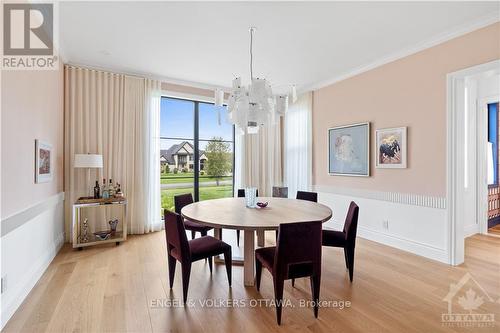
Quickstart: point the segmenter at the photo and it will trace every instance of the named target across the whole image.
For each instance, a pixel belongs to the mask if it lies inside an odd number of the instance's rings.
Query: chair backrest
[[[322,224],[319,220],[314,222],[304,222],[280,224],[278,233],[277,248],[275,255],[274,268],[275,272],[286,278],[295,278],[321,274],[322,229]]]
[[[317,202],[317,193],[315,192],[297,191],[296,199],[305,200],[315,202]]]
[[[171,211],[164,209],[164,218],[166,234],[167,250],[169,255],[175,248],[177,256],[176,255],[177,259],[181,261],[190,260],[191,253],[188,241],[186,234],[184,224],[181,215]]]
[[[238,189],[237,196],[240,197],[245,197],[245,190],[243,189]],[[256,191],[256,195],[257,197],[259,196],[258,192],[258,188]]]
[[[175,211],[177,214],[181,214],[181,209],[185,206],[194,202],[193,197],[191,193],[186,193],[188,194],[183,194],[174,196]]]
[[[358,218],[359,212],[359,208],[356,203],[352,201],[350,204],[347,215],[345,220],[343,232],[345,233],[345,238],[348,242],[353,243],[355,242],[357,230]]]

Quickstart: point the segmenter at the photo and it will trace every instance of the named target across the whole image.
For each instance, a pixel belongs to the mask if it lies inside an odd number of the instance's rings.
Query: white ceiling
[[[318,2],[314,3],[296,2],[244,2],[220,3],[110,2],[106,3],[88,2],[64,2],[59,4],[61,49],[66,61],[71,63],[131,73],[150,75],[178,80],[218,86],[229,86],[234,76],[242,76],[245,82],[249,77],[249,26],[257,26],[254,45],[254,76],[268,78],[278,91],[279,85],[295,84],[302,89],[315,88],[359,70],[409,52],[417,46],[428,45],[499,19],[499,2],[423,2],[419,3],[385,2]]]

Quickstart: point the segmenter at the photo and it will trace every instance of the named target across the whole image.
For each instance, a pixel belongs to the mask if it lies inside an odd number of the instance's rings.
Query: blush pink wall
[[[446,74],[452,72],[500,58],[500,22],[481,29],[420,52],[318,90],[313,93],[313,184],[332,186],[428,195],[433,196],[445,196],[446,192]],[[327,128],[366,121],[371,122],[371,178],[335,176],[329,176],[327,172]],[[374,131],[378,128],[408,126],[408,169],[375,169],[374,148]]]
[[[35,204],[45,200],[49,197],[63,191],[63,74],[62,64],[59,71],[3,71],[1,81],[2,92],[1,109],[1,217],[3,219],[28,208]],[[35,184],[34,177],[35,153],[35,139],[41,139],[53,145],[54,176],[52,182]]]

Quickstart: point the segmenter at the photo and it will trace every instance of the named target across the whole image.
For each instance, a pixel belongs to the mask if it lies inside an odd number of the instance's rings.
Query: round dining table
[[[244,230],[244,250],[243,254],[244,276],[244,286],[253,286],[255,278],[255,233],[257,233],[257,242],[260,247],[264,246],[264,230],[277,230],[280,224],[286,223],[319,221],[326,222],[332,217],[332,209],[322,204],[304,200],[268,197],[258,197],[258,202],[268,202],[268,206],[264,208],[247,208],[245,204],[245,198],[225,198],[201,201],[190,204],[182,208],[181,215],[186,219],[214,228],[214,237],[221,239],[221,229]]]

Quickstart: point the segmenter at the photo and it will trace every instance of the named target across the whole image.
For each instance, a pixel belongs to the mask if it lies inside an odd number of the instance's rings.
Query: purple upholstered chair
[[[210,273],[212,273],[212,257],[217,255],[224,254],[225,263],[226,267],[229,284],[231,287],[231,267],[232,263],[231,250],[231,246],[211,236],[203,236],[199,238],[187,241],[187,238],[183,221],[181,216],[165,209],[164,213],[169,271],[169,276],[170,288],[172,288],[174,280],[176,263],[178,260],[181,264],[182,271],[183,299],[185,304],[187,296],[192,262],[203,259],[208,259],[209,263]]]
[[[354,259],[357,228],[359,211],[359,208],[355,202],[351,202],[349,208],[345,221],[343,231],[323,230],[322,244],[325,246],[340,247],[344,249],[346,267],[349,271],[350,282],[354,281],[353,280]]]
[[[194,239],[196,232],[200,232],[201,236],[207,236],[208,231],[214,228],[204,226],[198,223],[185,219],[184,220],[185,229],[191,231],[191,238]],[[175,212],[181,216],[181,211],[183,207],[190,204],[194,202],[191,192],[186,194],[183,194],[174,196]]]
[[[317,193],[315,192],[297,191],[296,199],[305,200],[315,202],[317,202]]]
[[[269,270],[273,277],[274,289],[275,293],[277,322],[281,324],[282,303],[284,284],[284,280],[309,276],[311,281],[312,300],[314,301],[314,314],[317,319],[318,312],[318,305],[320,289],[321,271],[321,251],[322,223],[319,221],[315,222],[305,222],[284,224],[280,224],[279,229],[279,235],[276,247],[270,247],[260,248],[255,251],[256,267],[256,282],[257,290],[260,290],[260,284],[262,268],[263,266]]]

